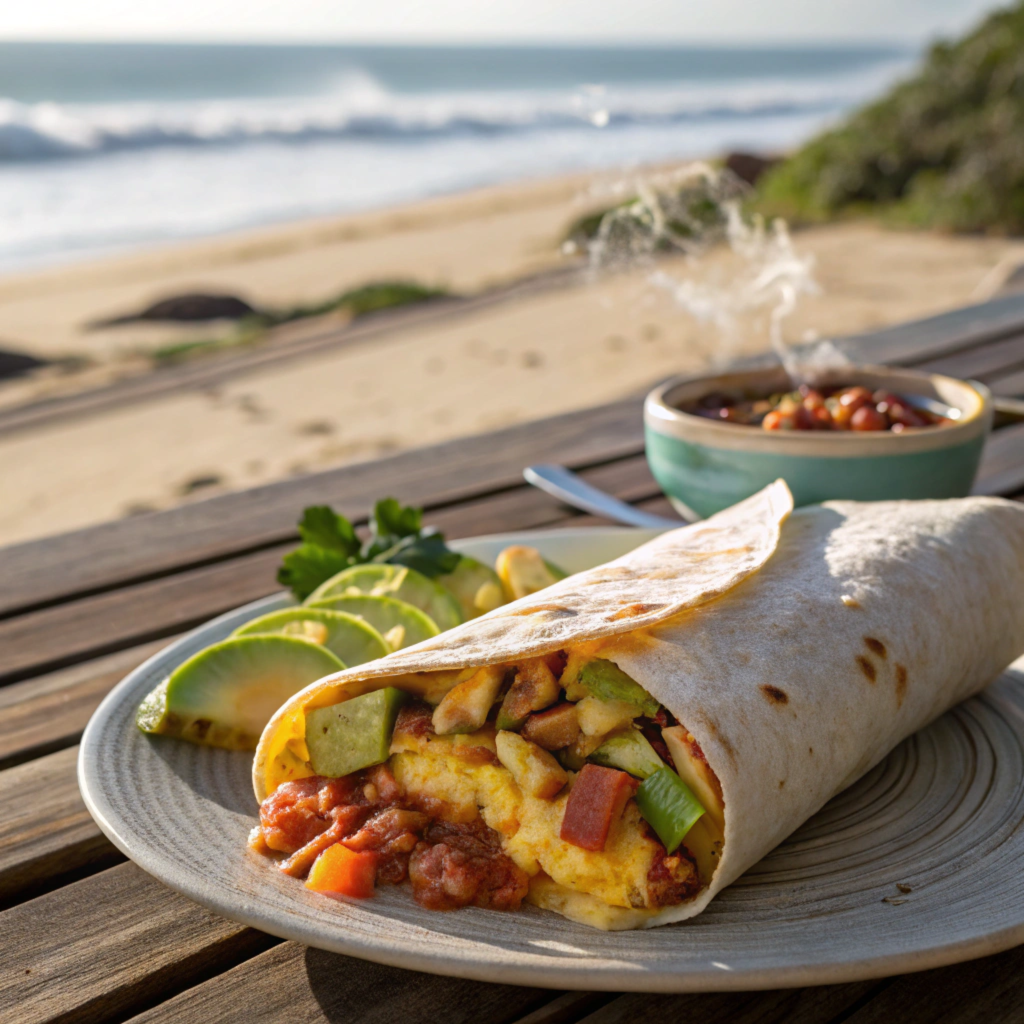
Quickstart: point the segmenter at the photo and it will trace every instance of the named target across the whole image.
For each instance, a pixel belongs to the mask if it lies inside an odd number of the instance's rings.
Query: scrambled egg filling
[[[407,794],[449,821],[467,822],[480,815],[486,824],[502,835],[504,852],[536,882],[531,887],[531,901],[580,919],[592,920],[605,906],[643,912],[650,906],[647,879],[659,846],[649,838],[635,802],[629,801],[621,818],[613,824],[603,852],[590,852],[562,840],[559,834],[569,790],[548,801],[523,794],[509,771],[486,755],[495,751],[494,727],[486,726],[473,734],[417,737],[396,734],[389,763],[398,783]],[[607,921],[598,926],[616,927]]]

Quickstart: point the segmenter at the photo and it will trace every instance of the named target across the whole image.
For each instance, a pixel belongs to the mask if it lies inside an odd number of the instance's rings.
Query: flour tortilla
[[[683,920],[700,912],[711,899],[907,736],[986,685],[1024,649],[1024,506],[1000,499],[872,503],[834,502],[789,513],[792,499],[779,481],[754,497],[700,524],[666,534],[614,562],[583,573],[388,658],[320,680],[290,700],[266,727],[254,763],[254,787],[260,800],[295,769],[287,743],[304,735],[304,711],[379,687],[386,680],[424,689],[451,686],[453,670],[505,662],[603,638],[599,656],[612,660],[656,697],[693,733],[722,784],[726,820],[723,856],[710,885],[695,899],[642,920],[645,927]]]

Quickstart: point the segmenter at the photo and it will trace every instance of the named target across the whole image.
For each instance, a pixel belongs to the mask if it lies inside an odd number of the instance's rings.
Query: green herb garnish
[[[404,564],[430,578],[453,572],[460,558],[459,554],[450,550],[445,543],[443,535],[435,529],[422,527],[422,509],[403,506],[394,498],[385,498],[375,504],[370,518],[371,536],[367,541],[361,542],[351,522],[328,506],[313,506],[305,509],[297,528],[303,544],[284,557],[276,579],[288,587],[300,601],[309,596],[319,585],[350,566],[368,563]]]

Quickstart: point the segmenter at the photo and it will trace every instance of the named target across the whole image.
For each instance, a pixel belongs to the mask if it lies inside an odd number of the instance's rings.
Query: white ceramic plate
[[[305,944],[401,967],[482,980],[561,988],[675,992],[765,988],[841,982],[929,968],[999,951],[1024,941],[1024,675],[1010,670],[986,691],[903,743],[882,763],[831,803],[690,922],[645,931],[602,933],[529,906],[511,915],[473,908],[442,914],[417,907],[405,887],[383,887],[371,901],[340,903],[312,893],[245,846],[258,812],[250,781],[251,756],[141,734],[134,726],[135,709],[144,695],[177,664],[251,618],[288,603],[280,594],[216,619],[165,649],[122,681],[98,708],[83,736],[78,774],[85,803],[104,832],[118,848],[158,879],[223,916]],[[530,543],[571,572],[602,563],[654,535],[654,531],[611,528],[512,534],[460,542],[452,546],[488,562],[508,543]]]

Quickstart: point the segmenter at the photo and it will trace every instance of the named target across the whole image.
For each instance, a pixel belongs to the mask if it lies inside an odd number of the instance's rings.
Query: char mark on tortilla
[[[864,642],[871,652],[884,660],[887,656],[887,650],[885,644],[881,641],[873,637],[865,636]]]
[[[863,674],[872,684],[875,683],[877,676],[877,671],[873,663],[866,657],[862,655],[858,655],[855,659]]]
[[[896,664],[896,686],[897,706],[901,707],[906,694],[907,684],[907,668],[901,664]]]
[[[623,607],[609,617],[609,621],[615,621],[628,618],[641,616],[658,611],[665,605],[659,603],[655,604],[634,603]]]

